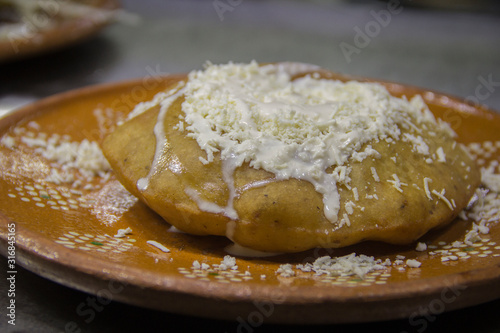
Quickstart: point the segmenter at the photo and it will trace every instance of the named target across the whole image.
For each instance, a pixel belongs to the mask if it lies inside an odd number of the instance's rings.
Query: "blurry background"
[[[53,52],[22,59],[14,59],[0,63],[0,116],[28,103],[56,93],[94,84],[200,69],[205,62],[222,63],[230,61],[245,62],[255,59],[260,62],[293,61],[312,63],[338,72],[400,82],[423,87],[477,101],[500,111],[500,6],[493,1],[396,1],[371,1],[197,0],[123,0],[122,5],[126,12],[141,18],[137,23],[130,19],[112,24],[87,41]],[[18,274],[18,326],[8,328],[13,332],[35,331],[40,332],[64,332],[66,322],[79,319],[74,309],[89,296],[20,270]],[[113,331],[153,331],[156,324],[188,332],[203,326],[207,331],[232,332],[242,331],[238,324],[186,318],[111,302],[90,324],[81,325],[82,332]],[[500,302],[495,302],[435,317],[426,322],[425,332],[460,331],[500,332],[497,314]],[[423,327],[412,326],[407,319],[386,323],[315,328],[327,331],[353,332],[382,329],[386,332],[415,332]],[[3,268],[0,272],[0,294],[5,296],[7,288]],[[277,328],[264,325],[254,330],[258,332],[269,332]],[[3,317],[0,323],[0,332],[6,327]],[[1,257],[0,265],[5,268],[5,258]]]
[[[242,62],[254,59],[260,62],[281,61],[285,60],[313,63],[338,72],[396,81],[428,88],[463,97],[480,95],[480,102],[500,111],[500,4],[495,1],[440,0],[432,2],[433,7],[424,6],[432,1],[315,1],[211,0],[207,1],[155,0],[123,0],[122,4],[127,12],[139,16],[141,20],[135,24],[128,21],[115,23],[90,40],[59,51],[36,57],[0,64],[0,112],[5,112],[22,104],[59,92],[91,84],[116,81],[147,76],[153,68],[158,74],[184,72],[199,68],[207,61],[218,63],[231,61]],[[477,88],[485,82],[491,82],[484,88]]]

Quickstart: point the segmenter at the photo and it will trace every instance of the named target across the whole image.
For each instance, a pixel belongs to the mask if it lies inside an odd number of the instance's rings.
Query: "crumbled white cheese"
[[[432,190],[433,195],[434,194],[440,199],[447,205],[449,209],[453,211],[453,206],[451,202],[444,196],[445,192],[445,188],[444,190],[443,188],[441,192],[435,191],[437,190]]]
[[[423,251],[427,250],[427,246],[426,244],[422,242],[418,242],[417,246],[416,247],[416,251]]]
[[[40,125],[35,121],[30,121],[27,125],[27,127],[29,127],[38,131],[39,129],[40,131]]]
[[[419,124],[426,123],[449,130],[447,126],[437,122],[420,97],[415,97],[411,101],[391,96],[383,86],[375,83],[343,82],[319,78],[313,75],[292,80],[292,76],[283,66],[275,65],[260,66],[253,62],[249,64],[208,65],[203,71],[192,71],[184,87],[175,91],[184,93],[185,99],[182,105],[186,125],[183,129],[189,137],[194,138],[207,155],[202,162],[212,163],[215,153],[220,153],[226,181],[230,190],[233,186],[232,172],[246,161],[250,166],[274,173],[277,179],[295,178],[311,182],[323,198],[325,216],[332,222],[337,222],[341,202],[336,184],[341,183],[349,188],[348,170],[344,169],[331,174],[324,171],[331,166],[341,167],[350,160],[362,160],[369,156],[379,158],[380,154],[367,145],[363,152],[359,148],[373,139],[400,140],[402,127],[421,133],[420,129],[412,121]],[[405,140],[412,142],[419,153],[428,155],[428,148],[420,136],[410,135]],[[163,108],[168,108],[167,96],[158,97]],[[142,105],[139,109],[147,108],[152,104]]]
[[[293,269],[291,264],[281,264],[276,273],[283,277],[290,277],[295,276],[295,272]]]
[[[352,187],[352,190],[354,198],[355,201],[359,201],[359,195],[358,190],[355,186],[353,189]]]
[[[96,177],[106,178],[110,176],[111,172],[110,166],[96,142],[84,139],[80,142],[74,141],[70,141],[70,136],[53,134],[49,137],[43,132],[36,133],[17,130],[20,127],[15,127],[14,132],[22,136],[17,140],[9,136],[2,137],[1,143],[5,146],[12,149],[21,145],[33,150],[33,152],[53,163],[45,181],[57,184],[68,183],[73,183],[74,186],[78,185],[75,175],[75,171],[86,180]],[[35,122],[32,122],[31,128],[38,128]]]
[[[413,268],[417,268],[421,266],[421,262],[417,261],[419,260],[412,259],[408,259],[406,262],[406,265],[409,267]]]
[[[466,220],[470,219],[474,221],[471,228],[464,237],[464,244],[471,245],[476,242],[481,240],[481,236],[489,233],[490,229],[489,224],[496,223],[500,220],[500,178],[499,161],[493,160],[486,166],[481,168],[481,179],[483,187],[478,188],[467,206],[468,210],[464,210],[460,215],[462,219]],[[484,155],[486,150],[494,148],[489,148],[483,149],[483,145],[476,143],[472,143],[467,146],[468,152],[473,152],[480,155]],[[493,146],[487,143],[485,147],[493,147],[500,146],[500,141]]]
[[[422,137],[421,136],[417,136],[410,133],[405,133],[403,136],[403,141],[405,141],[409,142],[413,144],[413,150],[423,155],[429,155],[429,148]]]
[[[357,162],[361,162],[368,157],[373,157],[380,158],[381,154],[377,151],[373,149],[371,145],[367,145],[367,146],[364,151],[360,152],[356,151],[353,152],[350,159]]]
[[[493,159],[487,167],[482,167],[481,170],[481,180],[483,184],[484,184],[490,189],[496,192],[500,192],[500,177],[499,162]]]
[[[232,269],[230,270],[235,270],[239,267],[236,264],[236,260],[235,258],[230,256],[231,255],[226,255],[223,259],[218,267],[219,270],[225,270]]]
[[[110,167],[101,150],[96,142],[91,142],[85,139],[80,142],[71,142],[54,140],[53,141],[49,139],[46,145],[41,147],[43,149],[36,150],[41,155],[51,161],[54,161],[69,168],[73,168],[77,169],[81,172],[91,175],[97,175],[101,170],[109,171]]]
[[[326,256],[318,258],[312,263],[308,263],[304,265],[300,264],[295,267],[305,272],[315,272],[315,275],[344,276],[356,275],[362,278],[369,272],[377,270],[382,270],[386,267],[381,260],[375,260],[374,257],[352,253],[352,254],[341,257],[334,257]]]
[[[342,219],[340,221],[339,227],[341,227],[345,225],[349,226],[351,225],[349,217],[347,213],[344,213]]]
[[[132,233],[132,229],[129,227],[125,228],[127,229],[119,229],[114,237],[117,238],[122,238]]]
[[[437,160],[438,162],[442,162],[442,163],[446,162],[446,156],[442,147],[439,147],[436,152],[438,158]]]
[[[408,184],[404,183],[402,183],[397,175],[398,174],[393,174],[393,180],[388,180],[386,181],[392,183],[393,187],[398,191],[402,193],[403,193],[403,188],[402,190],[401,186],[408,186]]]
[[[356,206],[352,201],[348,201],[345,203],[345,207],[347,214],[352,215],[354,212],[354,207]]]
[[[194,260],[192,264],[192,268],[197,270],[201,268],[201,266],[198,260]]]
[[[376,167],[371,167],[371,171],[373,179],[377,182],[380,182],[380,179],[375,168]]]
[[[174,129],[179,131],[182,132],[184,131],[184,123],[183,121],[179,121],[178,124],[173,127]]]
[[[1,138],[0,143],[7,148],[12,149],[15,147],[15,139],[12,137],[8,135],[5,135]]]
[[[79,183],[75,184],[75,178],[73,173],[69,172],[61,171],[55,168],[50,169],[50,173],[44,180],[50,183],[56,184],[58,185],[66,183],[72,183],[76,185],[79,185]],[[92,185],[88,183],[88,186],[92,187]]]
[[[239,268],[236,264],[236,260],[235,258],[228,255],[226,255],[220,263],[221,264],[214,264],[210,265],[206,263],[201,263],[197,260],[193,261],[192,266],[192,268],[196,270],[213,271],[224,271],[231,270],[235,271]],[[245,275],[250,275],[250,273],[245,271]]]

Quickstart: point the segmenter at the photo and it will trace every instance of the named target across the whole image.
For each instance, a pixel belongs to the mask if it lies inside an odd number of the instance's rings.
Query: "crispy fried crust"
[[[371,142],[372,147],[381,154],[380,158],[367,158],[361,162],[351,162],[351,187],[340,186],[341,206],[339,217],[347,216],[350,225],[341,226],[324,218],[322,197],[309,182],[293,179],[275,182],[272,174],[243,165],[234,174],[235,184],[238,194],[233,204],[240,218],[234,221],[223,215],[205,212],[184,192],[186,188],[195,188],[204,200],[225,206],[229,197],[228,189],[222,177],[220,158],[205,166],[198,157],[207,157],[195,140],[173,127],[178,124],[183,98],[181,97],[170,107],[164,122],[168,146],[163,157],[161,170],[151,178],[150,185],[144,192],[137,191],[136,182],[148,174],[154,157],[156,141],[153,131],[160,107],[155,107],[128,121],[106,138],[103,144],[103,151],[122,184],[171,224],[186,232],[199,235],[227,235],[238,244],[261,251],[278,252],[297,252],[316,247],[341,247],[367,240],[375,240],[395,244],[409,244],[431,229],[451,222],[466,205],[480,182],[480,175],[473,161],[460,146],[455,144],[449,134],[436,131],[436,136],[425,138],[431,152],[441,147],[446,157],[446,163],[437,162],[429,163],[426,157],[413,151],[412,143],[400,141],[390,144],[384,141]],[[270,180],[265,186],[248,188],[250,184],[260,180]],[[398,187],[393,184],[395,174],[402,184]],[[379,182],[372,175],[372,166],[376,170]],[[433,190],[444,195],[434,194]]]

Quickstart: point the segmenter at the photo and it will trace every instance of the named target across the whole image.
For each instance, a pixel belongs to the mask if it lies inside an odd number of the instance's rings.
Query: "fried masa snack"
[[[224,235],[243,247],[266,252],[297,252],[317,247],[342,247],[369,240],[398,244],[410,244],[431,229],[448,224],[465,208],[480,181],[480,175],[473,161],[461,145],[454,141],[454,134],[447,124],[435,119],[419,96],[409,100],[391,96],[382,85],[373,83],[343,82],[328,79],[328,72],[312,67],[284,63],[261,66],[253,62],[249,64],[210,65],[203,71],[194,71],[168,91],[158,94],[153,101],[139,104],[126,121],[104,140],[103,151],[121,183],[132,193],[176,228],[194,235]]]

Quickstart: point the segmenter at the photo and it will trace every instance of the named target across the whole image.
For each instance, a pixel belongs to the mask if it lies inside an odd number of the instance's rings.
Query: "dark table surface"
[[[157,0],[137,1],[127,0],[122,3],[127,12],[141,17],[139,23],[122,22],[111,25],[88,41],[48,54],[0,64],[0,117],[23,105],[56,93],[94,84],[144,77],[153,70],[160,74],[184,72],[199,68],[208,60],[214,63],[257,61],[261,62],[294,61],[313,63],[341,73],[365,76],[419,86],[479,102],[500,111],[500,14],[492,3],[482,8],[439,8],[417,7],[410,2],[392,2],[396,9],[391,12],[387,2],[355,1],[223,1],[165,1]],[[67,322],[76,322],[81,332],[145,332],[149,331],[214,332],[326,331],[331,332],[500,332],[500,300],[465,309],[429,316],[413,323],[408,318],[387,322],[341,325],[309,326],[270,325],[265,322],[257,327],[244,327],[237,321],[220,321],[169,314],[113,302],[102,308],[89,324],[76,314],[77,306],[91,296],[62,286],[19,268],[16,282],[17,326],[8,325],[5,309],[7,305],[6,258],[0,257],[0,314],[0,332],[64,332]]]

